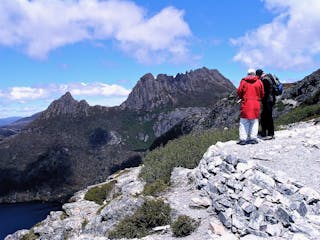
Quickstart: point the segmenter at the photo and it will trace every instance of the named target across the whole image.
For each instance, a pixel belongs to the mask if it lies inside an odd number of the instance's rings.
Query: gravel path
[[[223,143],[220,142],[216,144],[227,154],[233,154],[238,156],[241,158],[250,159],[275,171],[283,171],[292,178],[300,182],[304,185],[308,186],[320,192],[320,124],[314,120],[307,122],[303,122],[290,125],[284,130],[276,131],[274,140],[259,140],[259,144],[241,146],[236,144],[236,141],[230,141]]]

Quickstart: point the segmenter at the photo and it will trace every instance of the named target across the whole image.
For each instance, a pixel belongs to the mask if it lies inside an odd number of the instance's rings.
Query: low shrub
[[[67,213],[63,211],[61,215],[60,216],[60,220],[62,221],[67,218],[69,217]]]
[[[300,106],[293,109],[289,112],[286,114],[281,116],[275,120],[275,124],[278,126],[279,125],[286,125],[292,123],[309,120],[310,119],[320,116],[320,104],[314,104],[316,105],[304,106]]]
[[[174,236],[177,237],[182,237],[190,235],[198,226],[200,224],[195,220],[185,215],[180,215],[177,220],[172,223],[171,228]]]
[[[222,130],[210,131],[195,135],[187,135],[168,142],[164,147],[160,147],[148,153],[144,159],[144,166],[139,174],[147,183],[147,185],[160,180],[165,184],[169,185],[171,173],[174,167],[194,168],[197,166],[208,147],[214,144],[218,141],[225,141],[238,138],[238,129],[230,129],[228,130]]]
[[[127,217],[121,221],[114,229],[110,231],[108,236],[110,239],[129,238],[141,238],[149,234],[150,230],[157,226],[161,226],[170,224],[170,214],[171,210],[169,205],[164,203],[162,200],[148,200],[131,216]]]
[[[168,188],[168,184],[163,181],[164,180],[159,179],[149,184],[146,184],[143,191],[143,195],[148,196],[157,196],[166,189]]]
[[[99,186],[94,187],[88,190],[86,194],[85,195],[84,199],[89,201],[93,201],[100,205],[102,205],[104,201],[108,196],[113,189],[116,182],[117,181],[111,181],[107,183]]]

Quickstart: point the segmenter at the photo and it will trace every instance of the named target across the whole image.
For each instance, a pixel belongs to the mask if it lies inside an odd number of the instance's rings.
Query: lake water
[[[0,240],[2,240],[9,234],[13,233],[18,230],[23,229],[29,229],[37,223],[45,219],[48,214],[52,211],[61,210],[61,204],[47,203],[19,203],[17,204],[0,204]]]

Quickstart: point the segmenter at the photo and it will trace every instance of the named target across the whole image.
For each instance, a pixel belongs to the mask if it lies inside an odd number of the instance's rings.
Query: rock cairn
[[[217,215],[223,225],[234,233],[241,237],[248,235],[266,238],[277,237],[277,239],[320,239],[320,195],[315,191],[288,177],[286,174],[276,173],[266,168],[247,160],[223,153],[217,146],[212,145],[205,154],[198,167],[197,178],[197,182],[198,188],[203,189],[212,201],[212,209]]]

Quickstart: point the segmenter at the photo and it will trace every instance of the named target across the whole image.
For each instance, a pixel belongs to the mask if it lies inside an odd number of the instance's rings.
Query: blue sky
[[[12,116],[27,116],[46,109],[50,103],[69,90],[76,100],[85,99],[91,105],[117,106],[124,101],[140,77],[149,72],[155,75],[162,73],[173,75],[205,66],[210,69],[217,69],[237,86],[241,78],[245,75],[248,68],[262,68],[266,71],[276,73],[283,82],[290,82],[299,80],[318,69],[320,57],[320,0],[226,0],[222,1],[214,0],[131,0],[49,0],[0,0],[0,118]]]

